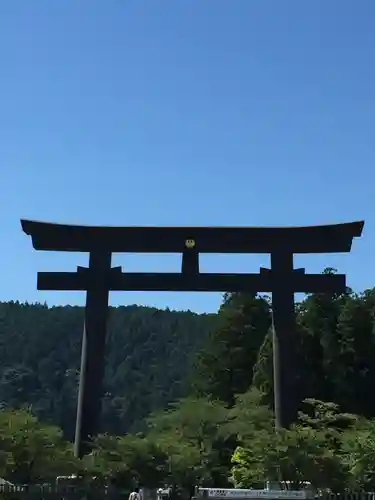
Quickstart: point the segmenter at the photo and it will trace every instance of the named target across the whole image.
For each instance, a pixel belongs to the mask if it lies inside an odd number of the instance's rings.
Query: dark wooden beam
[[[299,227],[110,227],[78,226],[21,220],[23,231],[32,237],[33,246],[37,250],[66,251],[78,251],[87,252],[98,249],[114,252],[146,252],[181,253],[185,251],[189,242],[194,242],[194,249],[199,253],[271,253],[282,249],[295,253],[317,253],[350,252],[353,238],[361,235],[364,221],[330,225]]]
[[[219,292],[244,291],[252,292],[272,292],[276,288],[280,288],[280,277],[271,271],[260,274],[236,274],[202,273],[194,275],[185,275],[181,273],[120,273],[115,267],[110,274],[102,278],[110,291],[186,291]],[[345,292],[345,275],[303,274],[298,270],[291,275],[285,277],[285,281],[296,292]],[[78,290],[85,291],[92,286],[92,278],[88,269],[80,268],[79,272],[38,272],[38,290]]]

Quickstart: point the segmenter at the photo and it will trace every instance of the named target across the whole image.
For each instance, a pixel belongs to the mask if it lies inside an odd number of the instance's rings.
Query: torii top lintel
[[[34,249],[39,250],[58,251],[88,252],[98,249],[114,252],[127,252],[180,253],[186,251],[186,242],[191,240],[195,250],[200,253],[269,253],[281,250],[297,253],[317,253],[350,252],[353,238],[361,236],[364,225],[364,221],[327,225],[299,227],[134,227],[84,226],[58,224],[26,220],[21,220],[22,229],[26,234],[31,236]]]

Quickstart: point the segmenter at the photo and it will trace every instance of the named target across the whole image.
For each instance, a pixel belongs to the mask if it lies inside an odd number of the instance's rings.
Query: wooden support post
[[[99,420],[101,412],[102,386],[104,373],[105,346],[108,311],[108,302],[109,294],[108,279],[111,269],[111,253],[106,251],[97,251],[90,252],[90,257],[88,273],[88,283],[86,299],[85,317],[82,346],[80,378],[78,400],[74,451],[76,456],[80,457],[91,451],[92,438],[97,435],[99,427]]]
[[[274,391],[274,400],[275,422],[277,428],[288,427],[297,420],[297,407],[298,401],[297,378],[298,374],[296,350],[296,336],[294,303],[293,276],[293,253],[280,251],[271,255],[271,272],[274,278],[274,287],[272,293],[273,344]]]

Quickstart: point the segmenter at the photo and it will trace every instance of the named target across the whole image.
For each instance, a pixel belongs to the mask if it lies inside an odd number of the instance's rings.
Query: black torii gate
[[[317,253],[350,252],[353,238],[361,236],[364,225],[363,221],[331,225],[300,227],[98,227],[65,225],[25,220],[21,220],[22,230],[32,237],[32,243],[35,250],[89,252],[89,268],[78,267],[76,272],[38,272],[38,290],[79,290],[87,292],[86,301],[75,441],[75,455],[81,456],[91,450],[91,438],[97,434],[101,407],[104,360],[109,291],[176,291],[271,292],[273,316],[274,390],[276,426],[287,427],[296,419],[298,400],[294,349],[295,340],[294,292],[344,292],[346,285],[345,275],[305,274],[305,269],[294,269],[293,258],[294,253]],[[266,253],[271,255],[271,269],[261,268],[258,274],[237,274],[201,273],[199,269],[199,253]],[[182,273],[123,273],[121,267],[111,267],[111,257],[113,252],[182,253]]]

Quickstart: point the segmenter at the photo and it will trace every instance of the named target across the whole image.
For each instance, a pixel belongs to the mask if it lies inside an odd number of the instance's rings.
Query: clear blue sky
[[[366,219],[364,236],[355,242],[351,255],[298,257],[296,263],[315,273],[328,265],[348,274],[348,284],[358,291],[375,285],[375,56],[375,0],[111,0],[29,0],[3,1],[0,7],[0,166],[1,170],[0,223],[1,239],[0,300],[46,301],[50,304],[84,304],[84,293],[36,291],[37,270],[70,270],[87,263],[87,254],[50,254],[32,251],[31,242],[20,230],[20,217],[66,223],[120,225],[305,225]],[[176,309],[215,311],[221,299],[218,294],[144,293],[111,293],[111,304],[147,304]],[[202,259],[203,271],[253,271],[268,263],[268,256],[207,256]],[[121,255],[114,260],[129,270],[177,271],[179,256]]]

